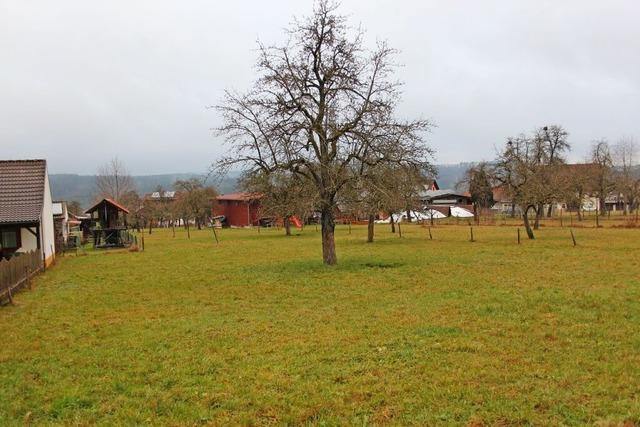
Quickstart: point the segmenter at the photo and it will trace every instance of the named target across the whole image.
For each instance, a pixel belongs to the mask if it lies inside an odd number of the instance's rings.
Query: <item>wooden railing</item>
[[[8,260],[4,259],[0,259],[0,305],[8,302],[13,303],[13,294],[20,289],[26,287],[30,286],[31,278],[36,274],[42,270],[43,264],[40,254],[36,251],[20,254],[14,256]]]

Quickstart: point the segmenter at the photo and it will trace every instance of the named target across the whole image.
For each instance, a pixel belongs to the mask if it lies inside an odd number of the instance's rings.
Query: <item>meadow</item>
[[[376,242],[366,243],[366,226],[338,227],[336,233],[339,265],[327,268],[321,264],[319,233],[311,226],[289,237],[274,229],[221,230],[216,244],[211,230],[193,231],[189,240],[184,230],[156,230],[145,238],[145,252],[110,251],[58,258],[56,265],[35,280],[33,289],[17,294],[14,305],[0,308],[0,425],[47,424],[160,425],[532,425],[640,425],[640,228],[575,228],[576,248],[566,227],[544,225],[535,239],[517,244],[515,226],[474,226],[475,243],[470,242],[468,225],[434,226],[431,241],[426,227],[403,225],[401,239],[385,225],[376,225]]]

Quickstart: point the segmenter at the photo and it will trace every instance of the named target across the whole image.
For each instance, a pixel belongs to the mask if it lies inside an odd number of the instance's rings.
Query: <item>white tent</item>
[[[453,205],[450,209],[451,213],[451,216],[461,218],[469,218],[474,217],[474,214],[468,210],[460,207],[454,206]]]

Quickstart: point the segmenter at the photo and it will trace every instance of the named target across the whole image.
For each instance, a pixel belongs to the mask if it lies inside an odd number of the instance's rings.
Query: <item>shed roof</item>
[[[241,192],[230,193],[221,195],[216,198],[217,200],[222,201],[247,201],[261,199],[264,195],[259,193]]]
[[[90,208],[85,211],[85,213],[91,213],[98,209],[99,206],[104,203],[111,205],[117,209],[124,212],[128,214],[129,210],[112,199],[106,198],[98,202]]]
[[[0,223],[22,223],[39,222],[43,206],[45,186],[46,160],[0,160]]]

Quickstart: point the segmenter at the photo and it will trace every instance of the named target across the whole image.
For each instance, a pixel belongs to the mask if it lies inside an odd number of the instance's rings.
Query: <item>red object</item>
[[[217,197],[213,210],[214,216],[222,215],[225,216],[227,225],[237,227],[242,227],[252,225],[259,225],[260,215],[260,204],[261,194],[253,193],[231,193],[223,195]]]
[[[302,224],[299,218],[295,216],[293,216],[290,218],[292,223],[298,228],[302,228]]]

